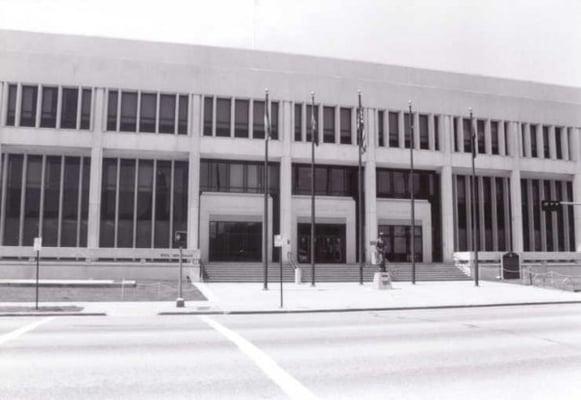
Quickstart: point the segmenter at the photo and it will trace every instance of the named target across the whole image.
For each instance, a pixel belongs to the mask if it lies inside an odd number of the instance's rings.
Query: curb
[[[163,316],[196,315],[245,315],[268,314],[295,314],[318,313],[358,312],[375,311],[400,311],[452,309],[490,308],[497,307],[533,306],[548,305],[571,304],[581,304],[581,301],[572,300],[570,301],[536,302],[512,303],[500,303],[465,305],[418,306],[402,307],[382,307],[360,308],[323,309],[287,310],[250,310],[228,311],[202,311],[180,312],[175,311],[159,312],[158,315]]]
[[[0,317],[18,317],[41,316],[107,316],[107,313],[103,312],[85,312],[87,313],[79,312],[38,312],[18,312],[0,313]]]

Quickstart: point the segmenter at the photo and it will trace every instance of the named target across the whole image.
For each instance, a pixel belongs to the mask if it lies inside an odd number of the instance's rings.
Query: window
[[[335,143],[335,111],[334,107],[323,107],[323,143]]]
[[[117,120],[118,98],[118,91],[114,90],[110,90],[108,94],[107,127],[107,131],[117,131]]]
[[[491,121],[491,150],[492,154],[497,155],[499,154],[499,122],[497,121]]]
[[[156,123],[157,101],[157,94],[153,93],[141,93],[140,116],[140,132],[145,132],[152,133],[156,131]]]
[[[537,126],[532,124],[529,125],[530,133],[531,153],[531,157],[538,157],[537,134]]]
[[[265,128],[264,124],[265,112],[265,105],[264,101],[255,100],[253,103],[253,138],[264,139],[265,135]]]
[[[176,95],[161,94],[160,97],[160,105],[159,128],[159,133],[173,134],[175,133],[176,101]]]
[[[117,228],[117,247],[128,248],[133,247],[134,239],[134,216],[135,194],[135,184],[136,160],[128,159],[120,159],[119,182]]]
[[[340,108],[340,144],[352,144],[352,134],[351,130],[352,124],[351,117],[352,119],[352,110],[349,108]]]
[[[234,135],[235,137],[248,138],[249,136],[249,101],[245,100],[235,99],[235,128]]]
[[[102,165],[102,183],[101,206],[100,239],[99,246],[101,247],[114,247],[115,231],[114,233],[115,223],[115,214],[117,171],[117,159],[104,159]]]
[[[151,248],[152,216],[153,181],[154,166],[153,160],[139,160],[138,167],[138,180],[137,185],[138,188],[136,214],[136,248]]]
[[[395,148],[399,147],[399,112],[389,112],[389,147]]]
[[[271,139],[277,140],[278,139],[278,135],[279,109],[279,103],[277,102],[271,102],[271,112],[270,116],[271,122]]]
[[[464,148],[464,152],[472,153],[472,136],[473,132],[472,131],[471,120],[466,118],[462,119],[463,126]]]
[[[230,137],[231,112],[231,99],[218,98],[216,106],[216,136],[225,137]]]
[[[295,104],[294,109],[294,140],[299,142],[302,141],[302,104]]]
[[[429,128],[428,115],[423,114],[419,114],[419,133],[420,145],[420,149],[429,149]]]
[[[131,132],[136,132],[137,112],[137,92],[122,92],[121,101],[120,129],[120,131]]]
[[[547,126],[543,126],[543,154],[544,158],[550,158],[550,151],[549,132],[549,127]]]
[[[58,246],[59,216],[59,209],[61,166],[61,156],[46,156],[44,191],[43,224],[42,236],[43,240],[43,245],[48,246]],[[68,220],[70,219],[70,206],[63,201],[63,224],[62,228],[66,230],[69,226]],[[72,196],[69,194],[66,199],[70,200]],[[63,187],[63,198],[66,193]],[[65,232],[64,236],[67,237],[69,232]],[[65,182],[69,177],[65,176]],[[75,242],[72,246],[76,246],[76,239]],[[74,218],[76,223],[76,214]]]
[[[40,124],[41,127],[56,128],[57,111],[58,93],[58,87],[43,87],[42,90],[41,115]]]
[[[212,130],[213,120],[213,97],[204,97],[204,117],[203,136],[213,136]]]
[[[439,151],[440,147],[439,146],[439,125],[440,119],[438,115],[434,115],[434,140],[435,150],[438,151]]]
[[[384,147],[385,145],[384,135],[385,135],[384,127],[385,119],[385,112],[383,111],[378,111],[378,146],[380,147]]]
[[[64,157],[63,191],[62,208],[61,236],[60,241],[60,246],[71,247],[77,246],[77,234],[79,211],[79,195],[80,173],[80,167],[81,157]]]
[[[179,98],[178,122],[178,134],[187,135],[188,131],[188,113],[189,99],[187,95],[180,95]]]
[[[315,130],[315,140],[317,141],[319,140],[318,136],[319,116],[319,107],[320,106],[316,105],[314,111],[314,122],[315,120],[314,127],[312,122],[313,120],[312,105],[306,105],[306,122],[307,126],[306,133],[306,142],[311,142],[312,141],[311,137],[313,129]]]
[[[556,127],[555,130],[555,134],[556,154],[556,158],[559,159],[563,159],[562,144],[562,128],[560,127]]]
[[[60,127],[63,129],[76,129],[77,125],[77,116],[78,94],[78,89],[67,88],[63,88],[62,91],[61,114],[61,122]]]
[[[158,160],[156,164],[156,178],[155,183],[156,187],[155,206],[154,246],[157,248],[169,248],[170,230],[171,199],[170,197],[172,181],[171,176],[171,161],[166,161]]]
[[[27,127],[34,127],[36,120],[36,112],[38,89],[36,86],[22,86],[22,94],[20,116],[20,126]]]
[[[80,129],[90,129],[91,112],[92,100],[92,89],[82,89],[82,93],[81,116]]]
[[[480,154],[484,154],[486,153],[485,144],[485,121],[478,118],[477,123],[477,127],[478,149],[478,153]]]
[[[508,122],[504,122],[504,127],[505,145],[505,153],[506,155],[510,155],[511,154],[510,152],[509,133],[509,124]]]
[[[413,121],[413,114],[408,113],[404,113],[404,131],[405,137],[404,144],[405,148],[410,148],[411,146],[412,141],[414,141],[414,146],[415,148],[415,143],[412,130],[410,130],[414,128]]]
[[[456,152],[460,152],[459,135],[459,118],[455,117],[453,117],[452,122],[453,131],[454,147],[454,151]]]
[[[6,126],[15,126],[16,105],[17,99],[16,100],[17,94],[17,84],[10,84],[8,87],[8,100],[7,105]]]

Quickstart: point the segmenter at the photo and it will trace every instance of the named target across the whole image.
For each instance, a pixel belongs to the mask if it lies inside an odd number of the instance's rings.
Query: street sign
[[[560,211],[562,206],[561,201],[549,200],[543,200],[541,203],[541,207],[543,211],[547,211],[551,212],[556,211]]]
[[[283,235],[278,234],[280,235],[275,235],[274,240],[274,247],[283,247],[284,243],[284,239]]]
[[[174,241],[175,243],[175,247],[187,248],[187,231],[175,231]]]
[[[33,248],[35,252],[41,251],[42,247],[42,238],[40,237],[35,237],[34,240],[33,244]]]

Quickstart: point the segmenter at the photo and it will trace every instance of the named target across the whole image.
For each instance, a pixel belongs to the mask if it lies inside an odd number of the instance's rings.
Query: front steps
[[[206,282],[263,282],[264,266],[260,263],[211,263],[205,266],[206,274]],[[471,278],[452,264],[432,263],[434,264],[416,264],[416,281],[448,281],[467,280]],[[315,276],[317,282],[359,282],[359,264],[316,264]],[[391,269],[394,281],[411,281],[411,264],[391,264]],[[269,263],[268,278],[269,282],[278,282],[280,275],[278,263]],[[283,267],[283,281],[288,282],[294,282],[294,269],[286,263]],[[374,273],[378,270],[376,266],[365,266],[363,270],[363,277],[365,282],[372,282]],[[303,282],[311,282],[311,264],[300,264],[303,271]]]

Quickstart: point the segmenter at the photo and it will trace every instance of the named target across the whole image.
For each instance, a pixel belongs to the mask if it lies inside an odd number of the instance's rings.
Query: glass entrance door
[[[345,241],[346,233],[346,228],[344,224],[316,224],[315,229],[315,261],[318,263],[346,263],[346,245]],[[307,223],[298,224],[298,263],[310,263],[311,225]]]
[[[227,261],[258,262],[262,260],[262,222],[239,222],[217,221],[210,221],[210,261]]]
[[[411,246],[410,225],[378,225],[378,232],[383,232],[388,261],[395,262],[411,262]],[[414,245],[415,249],[415,262],[422,262],[423,259],[422,254],[423,245],[422,240],[422,226],[415,226],[414,233],[415,237],[415,241]]]

